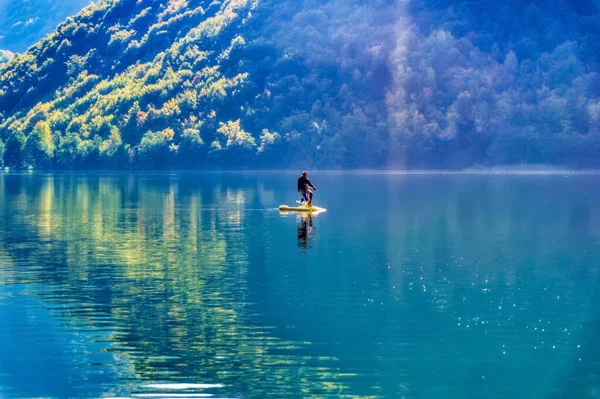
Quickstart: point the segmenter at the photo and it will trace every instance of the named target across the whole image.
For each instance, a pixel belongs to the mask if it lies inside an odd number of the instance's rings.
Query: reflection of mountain
[[[332,176],[318,200],[331,210],[314,220],[319,229],[308,251],[298,251],[297,217],[281,217],[275,209],[288,177],[258,179],[251,174],[109,175],[0,175],[0,284],[44,284],[52,288],[36,294],[64,318],[64,327],[111,330],[107,351],[126,359],[136,377],[116,394],[128,394],[144,380],[223,383],[223,396],[249,397],[321,396],[388,397],[476,397],[483,391],[509,396],[519,390],[519,397],[546,396],[561,389],[567,375],[594,382],[594,351],[583,356],[584,371],[572,367],[577,343],[584,348],[598,348],[590,329],[598,325],[593,312],[599,274],[593,267],[599,258],[600,211],[594,177],[442,177]],[[356,186],[370,194],[357,199]],[[585,383],[577,388],[579,393],[593,385]],[[537,384],[528,380],[535,372]]]
[[[246,299],[246,277],[248,269],[245,210],[269,195],[268,190],[258,184],[256,189],[239,189],[240,181],[233,178],[222,184],[218,175],[202,175],[203,184],[197,185],[197,175],[173,177],[159,176],[17,176],[1,175],[0,180],[0,238],[5,249],[2,254],[10,262],[0,269],[4,284],[48,284],[55,288],[50,295],[38,294],[53,305],[71,328],[82,322],[90,328],[108,328],[114,331],[106,350],[129,359],[139,380],[205,381],[223,384],[228,394],[241,397],[251,391],[255,397],[276,397],[303,380],[302,388],[314,392],[339,392],[342,387],[333,373],[296,355],[293,349],[306,344],[282,341],[273,336],[259,323],[250,303]]]

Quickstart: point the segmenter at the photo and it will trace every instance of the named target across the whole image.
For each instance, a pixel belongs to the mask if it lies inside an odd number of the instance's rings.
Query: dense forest
[[[420,0],[342,0],[316,1],[231,0],[217,1],[187,0],[107,0],[88,7],[25,52],[0,66],[0,145],[5,166],[16,168],[189,168],[237,167],[460,168],[479,166],[546,164],[580,168],[600,167],[600,4],[595,0],[482,1]]]

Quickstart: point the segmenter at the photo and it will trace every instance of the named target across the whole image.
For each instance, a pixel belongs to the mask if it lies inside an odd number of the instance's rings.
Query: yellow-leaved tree
[[[239,148],[251,150],[252,148],[256,147],[256,142],[254,137],[249,133],[244,131],[240,126],[240,121],[239,119],[235,121],[229,121],[226,123],[220,123],[220,127],[216,131],[222,134],[227,138],[226,147],[229,148]]]

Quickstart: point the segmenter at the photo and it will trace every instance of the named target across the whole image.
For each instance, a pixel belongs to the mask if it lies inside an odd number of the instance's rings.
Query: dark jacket
[[[314,187],[313,185],[308,178],[300,176],[298,180],[298,182],[297,187],[298,191],[305,189],[307,185],[312,188],[314,189]]]

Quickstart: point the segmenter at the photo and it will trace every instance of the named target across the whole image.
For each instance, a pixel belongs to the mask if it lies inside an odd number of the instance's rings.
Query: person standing
[[[309,187],[316,191],[316,188],[310,181],[307,177],[307,172],[303,171],[298,179],[297,188],[303,199],[306,206],[311,206],[312,204],[313,192],[309,188]]]

